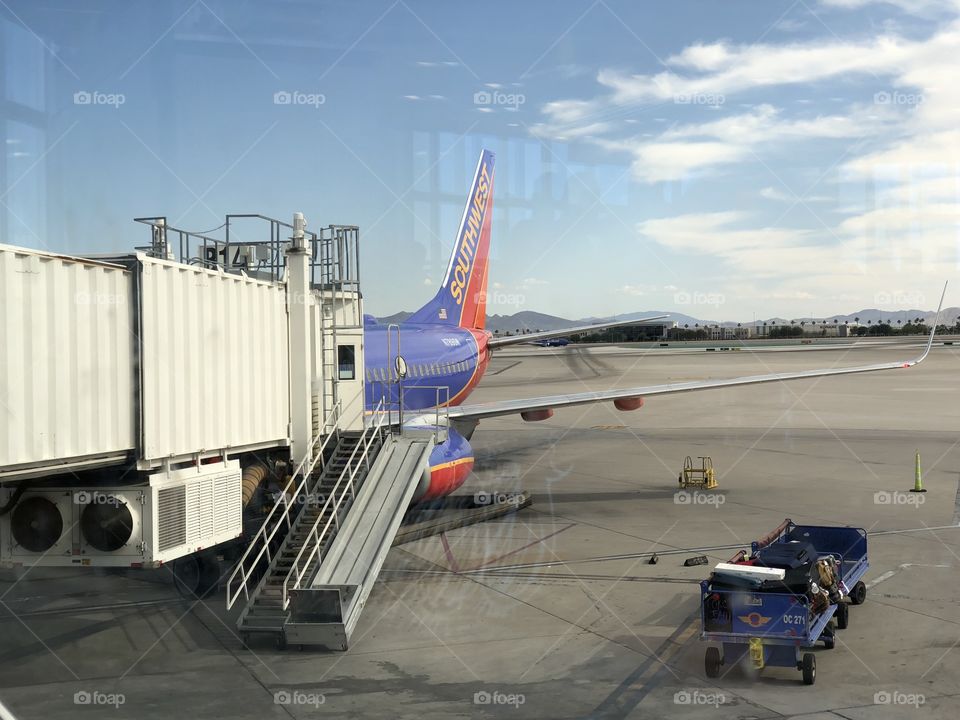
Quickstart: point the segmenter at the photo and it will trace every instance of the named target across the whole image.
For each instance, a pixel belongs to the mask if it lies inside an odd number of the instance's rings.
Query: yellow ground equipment
[[[701,462],[699,468],[694,466],[691,456],[686,456],[683,468],[678,478],[679,486],[684,489],[688,487],[698,487],[706,489],[713,489],[717,487],[717,482],[711,457],[697,457]]]

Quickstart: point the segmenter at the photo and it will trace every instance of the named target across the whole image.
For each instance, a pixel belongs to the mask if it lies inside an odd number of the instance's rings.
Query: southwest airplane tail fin
[[[472,329],[483,329],[485,325],[488,269],[491,223],[493,212],[493,187],[495,155],[487,150],[482,150],[445,277],[436,296],[409,318],[408,322],[415,323],[446,324]]]

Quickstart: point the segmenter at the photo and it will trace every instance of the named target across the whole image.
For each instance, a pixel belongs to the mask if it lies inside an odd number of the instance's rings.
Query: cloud
[[[620,288],[620,293],[632,296],[645,296],[657,292],[658,288],[654,285],[631,285],[627,284]]]
[[[916,284],[955,273],[960,259],[960,87],[960,19],[916,25],[908,37],[886,30],[864,37],[865,24],[851,38],[825,32],[820,38],[782,43],[736,44],[723,40],[694,43],[676,50],[657,73],[633,73],[617,67],[598,71],[594,96],[558,99],[544,105],[536,134],[586,143],[632,159],[633,178],[648,183],[724,175],[724,184],[708,185],[710,196],[723,202],[742,198],[741,164],[754,161],[776,169],[777,181],[749,188],[756,197],[790,206],[801,204],[796,194],[809,189],[820,194],[801,195],[803,206],[830,201],[834,212],[803,227],[780,227],[782,219],[741,211],[688,213],[645,220],[636,226],[641,236],[671,250],[682,262],[708,259],[729,285],[721,290],[729,297],[778,298],[789,300],[868,302],[879,289],[902,287],[904,277],[916,278]],[[916,14],[960,11],[960,2],[896,2],[885,4]],[[704,108],[676,101],[697,96],[720,98],[721,117],[706,118]],[[828,0],[818,12],[848,12],[880,0]],[[656,125],[652,116],[660,105],[673,124]],[[644,125],[633,127],[622,120],[641,116]]]
[[[842,222],[834,229],[817,231],[757,225],[755,216],[739,211],[687,214],[644,221],[637,225],[638,234],[684,257],[693,257],[712,265],[711,280],[728,299],[762,299],[782,301],[815,299],[819,302],[855,302],[855,297],[866,303],[880,290],[901,287],[906,276],[919,288],[952,274],[958,261],[957,236],[958,221],[956,205],[945,204],[937,214],[931,206],[925,208],[923,218],[899,208],[880,209]],[[794,312],[809,311],[809,307],[795,308]]]
[[[656,74],[631,74],[618,69],[606,68],[597,73],[596,79],[603,93],[591,99],[565,99],[549,102],[542,107],[547,125],[561,131],[569,131],[570,126],[605,122],[650,103],[674,102],[678,99],[705,96],[724,97],[728,102],[730,97],[766,88],[816,84],[831,79],[857,77],[877,81],[885,77],[897,84],[913,85],[923,77],[911,77],[909,70],[932,54],[953,58],[957,44],[956,31],[951,28],[926,40],[907,40],[889,33],[865,40],[821,39],[802,43],[733,45],[725,41],[690,45],[666,60],[667,70]]]
[[[864,111],[847,116],[835,115],[792,120],[783,118],[777,108],[764,104],[748,112],[705,123],[680,125],[665,130],[652,141],[636,137],[620,141],[598,139],[596,143],[605,149],[632,153],[634,159],[632,167],[634,178],[648,182],[679,180],[692,174],[751,159],[764,144],[817,139],[857,138],[882,122],[877,115],[869,115]]]
[[[597,81],[611,93],[607,99],[617,104],[670,100],[682,96],[705,94],[735,95],[759,88],[812,83],[843,75],[860,74],[873,75],[890,73],[902,66],[916,49],[916,45],[891,36],[884,36],[865,42],[850,42],[836,41],[777,45],[763,44],[732,47],[724,43],[688,47],[679,54],[668,58],[667,65],[684,73],[672,69],[653,75],[631,75],[618,70],[606,69],[598,72]]]
[[[792,201],[793,197],[784,192],[783,192],[772,187],[765,187],[760,190],[760,196],[766,199],[785,202]]]
[[[847,10],[857,10],[869,5],[889,5],[897,7],[907,12],[923,16],[929,15],[933,12],[945,12],[958,9],[960,2],[956,0],[820,0],[821,5]]]
[[[652,182],[681,179],[695,171],[703,170],[716,166],[740,161],[748,153],[745,147],[719,142],[701,141],[675,142],[652,142],[639,144],[632,151],[634,158],[632,169],[634,177]]]
[[[835,198],[823,195],[796,195],[791,192],[781,190],[771,186],[762,188],[759,192],[759,196],[765,199],[781,202],[795,203],[826,202],[835,201]]]

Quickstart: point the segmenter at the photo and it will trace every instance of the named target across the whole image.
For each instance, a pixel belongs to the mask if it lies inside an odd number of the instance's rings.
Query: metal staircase
[[[393,435],[387,438],[369,471],[366,483],[357,491],[351,511],[333,534],[329,533],[330,521],[325,521],[325,529],[312,536],[295,561],[284,588],[284,606],[291,614],[286,621],[285,637],[289,642],[304,645],[321,645],[331,649],[346,650],[361,613],[372,590],[404,515],[429,463],[429,457],[437,436],[431,432],[408,432],[401,436]],[[323,524],[319,518],[315,526]]]
[[[227,608],[231,609],[242,596],[246,603],[237,621],[237,627],[245,641],[254,633],[275,634],[279,647],[284,645],[284,627],[289,615],[285,593],[288,578],[295,569],[298,579],[308,578],[316,569],[351,506],[384,440],[385,430],[381,422],[359,433],[342,433],[337,426],[340,408],[339,403],[329,415],[322,434],[314,438],[312,458],[300,465],[232,573],[227,583]],[[306,547],[315,549],[307,562],[302,560]],[[317,530],[321,527],[326,530],[321,543]]]

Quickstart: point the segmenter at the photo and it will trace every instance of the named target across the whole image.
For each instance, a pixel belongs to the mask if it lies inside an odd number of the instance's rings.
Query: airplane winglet
[[[908,366],[912,366],[920,363],[925,360],[931,349],[937,328],[948,283],[948,280],[944,285],[937,311],[925,350],[918,358],[907,365]]]

